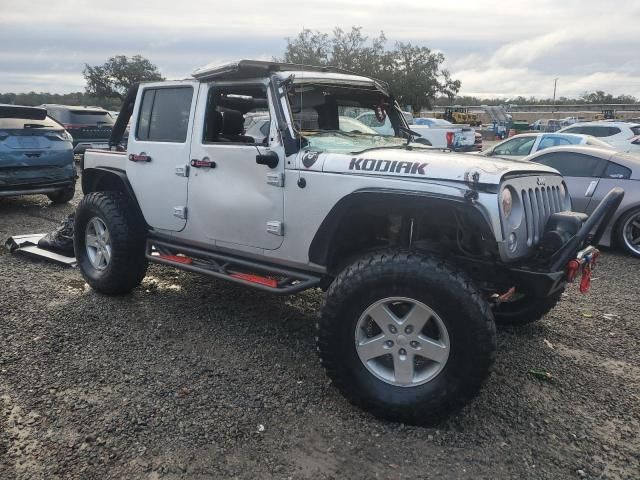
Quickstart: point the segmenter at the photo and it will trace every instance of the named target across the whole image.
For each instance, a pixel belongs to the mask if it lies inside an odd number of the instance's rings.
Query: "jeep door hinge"
[[[177,176],[188,177],[189,175],[189,166],[190,165],[186,164],[184,165],[180,165],[175,167],[175,173]]]
[[[266,228],[267,232],[278,236],[283,236],[284,234],[284,226],[282,222],[278,221],[268,221],[266,225]]]
[[[186,206],[178,206],[173,208],[173,215],[176,217],[183,219],[187,219],[187,210],[188,210]]]
[[[267,174],[267,184],[272,185],[280,187],[284,187],[284,180],[285,178],[284,173],[280,172],[281,173],[271,173]]]

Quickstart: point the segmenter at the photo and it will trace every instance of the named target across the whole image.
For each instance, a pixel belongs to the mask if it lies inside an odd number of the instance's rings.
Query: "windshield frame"
[[[409,132],[410,128],[399,106],[393,97],[376,82],[368,85],[358,82],[341,79],[321,78],[297,78],[294,73],[282,87],[286,90],[281,98],[286,99],[283,105],[278,105],[283,111],[287,124],[294,135],[295,142],[299,145],[298,151],[308,147],[310,143],[309,139],[315,136],[324,137],[331,135],[342,136],[357,136],[366,139],[376,138],[385,139],[394,139],[401,142],[397,145],[380,144],[381,147],[399,147],[410,142],[414,138],[404,133],[402,128]],[[290,100],[291,89],[300,86],[325,86],[329,88],[341,88],[366,92],[382,96],[388,101],[384,109],[394,131],[394,136],[380,134],[360,133],[337,130],[307,130],[299,129],[294,115]],[[371,148],[370,146],[363,145],[347,153],[354,153]],[[322,150],[331,153],[339,153],[328,150]]]

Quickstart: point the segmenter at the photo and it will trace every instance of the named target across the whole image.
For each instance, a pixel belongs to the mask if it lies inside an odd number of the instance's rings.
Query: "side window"
[[[621,133],[621,129],[617,127],[607,127],[608,132],[607,136],[612,136]]]
[[[571,152],[554,152],[539,156],[535,161],[556,169],[564,176],[577,177],[600,177],[607,165],[607,161],[600,158],[588,155]]]
[[[545,136],[540,143],[538,149],[539,150],[556,146],[571,145],[571,141],[566,138],[553,136]]]
[[[630,169],[616,163],[609,161],[607,167],[603,175],[603,178],[620,179],[629,179],[632,173]]]
[[[576,126],[578,127],[571,127],[567,129],[563,130],[562,134],[563,133],[582,134],[587,134],[587,132],[585,130],[586,127],[582,127]]]
[[[175,87],[171,88],[152,88],[144,90],[137,128],[137,139],[141,141],[150,141],[182,143],[186,141],[193,91],[192,87]]]
[[[248,85],[216,86],[209,89],[205,114],[203,136],[203,143],[259,144],[264,145],[268,144],[268,136],[270,129],[270,116],[268,106],[266,86],[259,84]]]
[[[532,136],[530,137],[514,138],[495,148],[493,152],[494,155],[508,155],[525,156],[530,153],[534,143],[535,143],[536,137]]]

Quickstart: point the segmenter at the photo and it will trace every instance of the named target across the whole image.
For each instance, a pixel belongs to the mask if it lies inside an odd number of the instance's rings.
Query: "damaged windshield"
[[[376,88],[366,86],[313,83],[293,84],[288,90],[288,98],[295,128],[302,138],[305,148],[317,151],[339,153],[351,153],[373,148],[401,146],[407,143],[406,134],[402,132],[404,124],[398,111],[394,106],[391,98]]]

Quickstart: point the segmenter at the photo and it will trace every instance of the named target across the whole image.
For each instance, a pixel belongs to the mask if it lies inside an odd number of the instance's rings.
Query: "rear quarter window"
[[[604,178],[619,179],[629,179],[632,173],[630,169],[614,162],[609,161],[606,169],[603,175]]]

